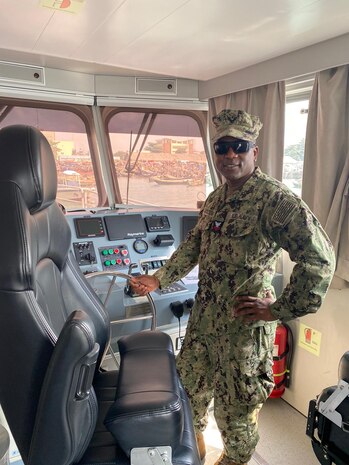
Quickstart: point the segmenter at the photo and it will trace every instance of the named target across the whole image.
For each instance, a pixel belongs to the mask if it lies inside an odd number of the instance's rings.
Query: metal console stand
[[[102,271],[98,272],[95,272],[85,276],[87,279],[102,276],[106,277],[111,276],[112,278],[105,298],[102,302],[105,308],[107,304],[111,295],[112,290],[115,284],[118,277],[123,278],[127,281],[133,277],[129,274],[125,273],[116,271]],[[113,325],[134,321],[141,320],[151,320],[150,330],[155,330],[157,325],[156,316],[156,310],[154,302],[152,296],[148,293],[146,296],[150,305],[150,315],[143,315],[135,316],[128,318],[123,318],[119,320],[112,320],[110,323]],[[113,351],[109,345],[108,352],[112,357],[117,367],[119,367],[119,363]]]

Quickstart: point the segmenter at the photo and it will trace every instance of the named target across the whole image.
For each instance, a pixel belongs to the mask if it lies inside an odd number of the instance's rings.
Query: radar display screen
[[[78,238],[99,237],[105,236],[104,226],[103,225],[103,221],[101,217],[89,217],[87,218],[78,218],[74,219],[76,234]]]
[[[140,214],[134,214],[132,215],[121,215],[105,216],[104,218],[106,225],[107,232],[109,240],[119,240],[146,237],[146,230],[144,220]]]

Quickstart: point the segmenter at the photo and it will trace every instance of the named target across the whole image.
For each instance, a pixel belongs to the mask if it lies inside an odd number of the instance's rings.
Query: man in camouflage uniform
[[[200,213],[198,223],[164,266],[152,276],[141,276],[132,280],[133,288],[142,295],[159,287],[165,287],[186,275],[195,265],[199,263],[199,284],[195,302],[189,320],[184,343],[177,359],[178,370],[191,402],[201,458],[206,454],[202,433],[207,423],[207,407],[214,397],[214,415],[223,440],[224,450],[215,465],[244,465],[250,460],[259,438],[257,427],[258,412],[273,389],[272,354],[277,320],[285,321],[317,311],[321,305],[334,272],[334,254],[329,240],[319,223],[305,203],[280,182],[263,173],[255,165],[259,149],[255,143],[262,125],[258,117],[239,110],[224,110],[212,119],[217,131],[214,138],[215,166],[227,181],[209,195]],[[281,249],[286,250],[295,265],[288,285],[276,300],[272,282]]]

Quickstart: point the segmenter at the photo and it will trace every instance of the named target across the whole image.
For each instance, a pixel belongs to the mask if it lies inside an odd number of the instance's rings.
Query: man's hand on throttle
[[[141,276],[136,276],[132,277],[129,281],[129,283],[134,292],[139,295],[142,296],[146,295],[148,293],[153,291],[158,288],[160,284],[158,278],[152,275],[139,275]]]
[[[273,315],[270,310],[270,305],[275,301],[269,289],[266,292],[265,298],[262,298],[250,296],[237,296],[234,303],[233,312],[235,317],[241,317],[245,323],[260,320],[269,321],[273,321],[277,319]]]

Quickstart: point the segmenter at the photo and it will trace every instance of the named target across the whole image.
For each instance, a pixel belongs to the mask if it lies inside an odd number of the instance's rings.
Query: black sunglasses
[[[215,143],[214,144],[214,150],[217,155],[226,155],[228,152],[230,147],[232,149],[235,154],[242,154],[248,152],[254,145],[254,143],[249,141],[241,140],[234,140],[230,141],[219,141]]]

